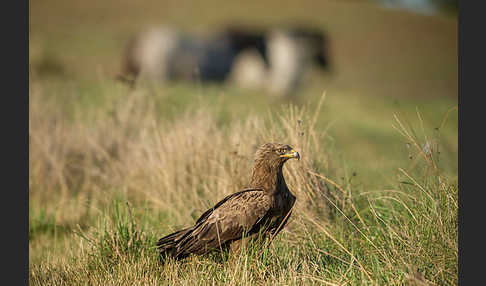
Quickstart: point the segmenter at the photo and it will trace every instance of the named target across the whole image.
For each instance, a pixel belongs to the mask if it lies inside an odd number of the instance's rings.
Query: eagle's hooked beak
[[[285,154],[279,156],[281,157],[286,158],[298,158],[296,159],[300,160],[300,154],[296,151],[293,149],[292,149]]]

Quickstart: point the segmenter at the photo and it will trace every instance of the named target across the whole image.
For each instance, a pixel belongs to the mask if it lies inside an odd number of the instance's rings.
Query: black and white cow
[[[206,37],[185,33],[166,27],[150,28],[137,35],[128,43],[124,59],[123,73],[119,78],[132,83],[141,80],[156,81],[160,82],[172,81],[231,82],[242,87],[253,88],[266,88],[273,94],[283,95],[294,92],[300,85],[304,74],[313,65],[323,68],[329,68],[326,37],[322,32],[308,28],[296,27],[281,29],[260,30],[240,27],[230,27]]]

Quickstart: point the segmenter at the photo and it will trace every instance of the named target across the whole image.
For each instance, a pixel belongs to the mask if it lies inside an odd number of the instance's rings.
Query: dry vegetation
[[[457,158],[457,16],[430,17],[382,9],[363,1],[248,1],[243,10],[241,3],[217,0],[201,2],[161,1],[69,1],[48,0],[30,2],[29,67],[29,281],[31,285],[424,285],[456,285],[458,281]],[[255,92],[244,92],[225,86],[207,87],[184,85],[130,91],[110,81],[119,71],[123,47],[133,33],[149,25],[167,23],[190,31],[216,28],[228,23],[253,23],[257,25],[280,25],[296,21],[314,24],[329,32],[332,72],[328,74],[313,73],[292,105],[281,105]],[[160,264],[154,246],[158,238],[180,227],[190,225],[205,210],[226,195],[246,186],[255,149],[265,141],[277,141],[290,144],[299,151],[302,160],[288,162],[284,168],[287,183],[297,197],[297,208],[287,226],[265,252],[250,245],[244,255],[232,260],[227,254],[192,257],[184,261]],[[318,98],[323,88],[329,92],[327,98]]]
[[[31,285],[199,285],[203,284],[234,285],[293,285],[297,284],[354,285],[453,285],[457,283],[457,183],[444,176],[437,164],[439,141],[425,149],[423,138],[418,136],[397,117],[395,126],[418,156],[418,165],[413,172],[401,168],[394,189],[370,191],[354,186],[351,175],[342,182],[329,176],[333,174],[323,138],[328,134],[315,126],[324,96],[315,112],[289,105],[281,109],[280,115],[262,117],[255,115],[221,125],[206,106],[198,106],[172,120],[164,120],[158,115],[154,95],[142,90],[124,93],[96,108],[81,108],[79,101],[46,96],[41,88],[31,90],[29,126],[30,280]],[[160,265],[154,246],[156,239],[180,226],[191,224],[203,211],[228,194],[243,188],[248,180],[254,152],[259,145],[269,140],[291,144],[302,156],[302,160],[288,163],[284,169],[288,185],[297,197],[297,207],[287,227],[267,251],[260,252],[250,245],[245,254],[233,260],[213,254]]]

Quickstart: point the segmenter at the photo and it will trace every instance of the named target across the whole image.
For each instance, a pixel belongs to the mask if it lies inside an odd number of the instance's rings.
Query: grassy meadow
[[[30,3],[29,188],[29,281],[31,285],[456,285],[458,281],[457,207],[458,131],[456,19],[451,16],[426,17],[400,12],[389,12],[358,1],[312,3],[304,0],[300,5],[268,1],[266,6],[250,0],[247,11],[218,0],[210,2],[218,11],[199,4],[152,1],[136,6],[130,1],[85,1],[77,3],[50,0]],[[149,23],[171,23],[189,30],[215,26],[230,19],[266,24],[306,19],[328,28],[333,40],[333,72],[313,72],[297,96],[285,100],[268,97],[263,92],[216,85],[171,84],[163,86],[142,86],[133,90],[112,80],[119,68],[123,45],[131,33]],[[195,221],[203,212],[225,196],[244,187],[249,179],[253,156],[258,146],[269,140],[291,144],[301,155],[301,161],[289,161],[284,168],[287,183],[297,198],[296,207],[287,226],[266,250],[250,245],[242,255],[214,254],[161,264],[154,247],[158,238]],[[267,14],[277,4],[280,13]]]

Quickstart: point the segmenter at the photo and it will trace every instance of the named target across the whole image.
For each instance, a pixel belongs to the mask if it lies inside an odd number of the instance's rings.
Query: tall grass
[[[265,118],[253,115],[221,125],[207,107],[201,106],[195,111],[182,114],[173,120],[163,120],[158,112],[155,95],[139,91],[123,93],[115,99],[93,109],[81,108],[75,101],[62,104],[38,90],[31,92],[29,125],[30,257],[30,280],[31,284],[158,285],[199,285],[204,284],[247,285],[261,284],[390,285],[452,285],[457,283],[457,184],[443,175],[436,163],[440,141],[427,145],[430,140],[414,134],[415,127],[405,125],[397,115],[395,127],[420,157],[412,168],[403,168],[397,171],[396,188],[383,190],[366,190],[350,178],[334,179],[324,139],[327,134],[315,126],[325,95],[314,111],[289,105],[281,108],[280,115],[269,115]],[[241,189],[248,183],[254,152],[262,144],[268,140],[291,144],[303,156],[300,161],[288,162],[284,168],[287,183],[297,198],[296,208],[288,225],[262,255],[250,245],[244,254],[233,258],[214,254],[160,264],[154,246],[156,239],[180,227],[190,225],[204,211],[225,196]],[[58,243],[48,258],[41,254],[53,243]]]

